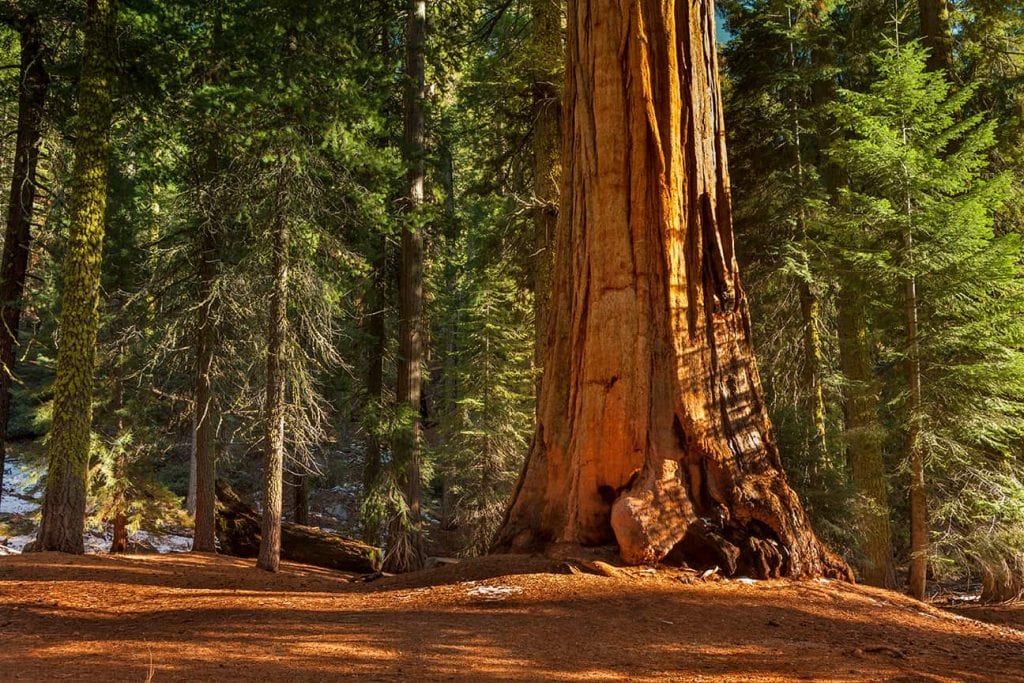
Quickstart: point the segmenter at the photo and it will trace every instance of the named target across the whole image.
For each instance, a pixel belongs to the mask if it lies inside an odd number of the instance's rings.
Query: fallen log
[[[286,560],[325,568],[358,573],[371,573],[379,571],[381,564],[381,551],[373,546],[316,528],[282,522],[281,557]],[[248,558],[257,556],[260,542],[260,517],[256,510],[240,498],[226,482],[219,479],[216,483],[217,511],[216,533],[221,552],[229,555]]]

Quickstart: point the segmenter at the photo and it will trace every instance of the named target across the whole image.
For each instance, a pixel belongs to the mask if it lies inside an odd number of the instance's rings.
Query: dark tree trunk
[[[712,2],[638,0],[625,7],[607,0],[570,0],[568,10],[568,61],[564,99],[564,177],[556,255],[549,349],[540,393],[539,420],[531,451],[497,542],[498,549],[529,550],[557,543],[593,545],[617,542],[623,561],[634,564],[671,560],[720,567],[724,573],[758,576],[849,576],[849,569],[818,541],[794,492],[788,486],[764,403],[751,345],[748,310],[735,262]]]
[[[203,212],[203,222],[198,231],[196,241],[199,306],[196,311],[196,360],[194,394],[193,436],[194,478],[189,484],[194,491],[194,533],[192,551],[197,552],[216,552],[215,492],[216,464],[215,437],[217,417],[213,385],[214,362],[217,348],[217,322],[219,311],[218,282],[221,232],[221,194],[217,189],[221,175],[220,138],[217,121],[212,113],[208,113],[203,138],[206,156],[203,162],[201,204]],[[222,30],[221,7],[218,1],[214,4],[213,33],[206,82],[215,85],[220,79],[218,57]]]
[[[546,349],[559,195],[561,139],[561,109],[559,85],[561,81],[565,55],[562,25],[562,13],[563,3],[559,0],[532,0],[532,26],[530,46],[530,77],[532,82],[533,112],[533,186],[535,206],[534,211],[534,252],[531,267],[535,325],[534,366],[542,369]]]
[[[36,194],[36,171],[39,154],[42,118],[49,81],[45,66],[39,21],[34,15],[21,20],[17,136],[0,273],[0,379],[0,498],[3,490],[3,467],[5,462],[7,430],[11,409],[11,391],[14,375],[23,296],[30,254],[32,221]]]
[[[295,524],[303,526],[308,526],[309,522],[309,510],[308,487],[306,477],[303,473],[298,473],[293,475],[291,484],[292,494],[292,519]]]
[[[911,551],[908,581],[911,595],[920,600],[924,600],[926,593],[929,532],[923,446],[920,436],[922,413],[922,381],[918,332],[919,306],[915,276],[910,274],[904,281],[904,307],[906,334],[906,369],[908,385],[907,430],[905,441],[906,457],[910,472],[910,512]],[[943,72],[950,81],[955,81],[956,74],[952,50],[952,39],[948,0],[918,0],[922,42],[929,51],[927,70],[935,72]],[[913,235],[909,227],[903,237],[903,257],[906,264],[912,267]],[[908,195],[906,202],[906,213],[908,218],[914,209]],[[907,134],[904,129],[904,143]]]
[[[363,475],[363,497],[369,496],[379,485],[381,474],[381,445],[379,433],[383,395],[384,359],[387,345],[384,303],[385,299],[386,241],[382,239],[373,264],[373,276],[368,288],[367,304],[368,314],[366,329],[369,340],[367,355],[367,397],[368,429],[366,445],[366,457]],[[378,519],[363,518],[362,538],[368,543],[377,544],[380,540],[381,532]]]
[[[115,515],[113,525],[113,536],[111,546],[109,552],[113,554],[122,553],[127,553],[128,547],[127,518],[122,512]]]
[[[214,439],[215,426],[214,401],[212,387],[213,366],[216,344],[215,322],[218,312],[216,287],[217,271],[217,240],[214,226],[206,225],[201,228],[198,240],[199,262],[198,266],[200,306],[197,310],[194,437],[195,475],[195,506],[193,552],[215,552],[215,530],[214,485],[216,473]]]
[[[101,275],[102,251],[107,197],[112,109],[112,90],[116,4],[115,0],[88,0],[84,30],[85,37],[78,97],[78,123],[74,147],[75,157],[71,181],[70,232],[63,268],[63,286],[58,334],[59,343],[54,391],[52,424],[48,449],[49,461],[41,523],[34,549],[41,551],[84,552],[84,529],[92,412],[92,392],[98,319],[97,308]]]
[[[906,369],[908,385],[907,426],[905,445],[910,474],[910,494],[911,554],[908,579],[911,595],[920,600],[925,599],[929,540],[927,501],[925,482],[923,445],[921,441],[922,395],[922,383],[918,329],[918,314],[919,310],[915,277],[911,275],[904,280],[904,307],[906,331]],[[908,266],[913,267],[910,258],[913,247],[912,236],[909,229],[904,235],[904,257]],[[910,204],[908,199],[908,213]]]
[[[891,533],[888,483],[882,449],[883,428],[878,419],[878,389],[875,381],[864,308],[866,303],[849,288],[843,288],[838,297],[838,333],[840,366],[846,381],[844,393],[845,435],[852,482],[859,496],[854,514],[860,545],[859,579],[866,584],[893,589],[896,583]]]
[[[948,0],[918,0],[922,42],[929,52],[927,63],[928,71],[942,71],[951,80],[955,80],[955,72],[952,47],[952,37],[949,14]]]
[[[366,330],[369,340],[367,351],[367,391],[365,423],[368,429],[366,445],[366,459],[364,464],[362,493],[364,501],[376,491],[381,482],[382,467],[380,430],[384,395],[384,365],[387,346],[386,309],[388,273],[388,242],[386,236],[380,235],[372,260],[372,278],[367,289],[366,304],[369,316],[366,323]],[[390,32],[392,9],[390,0],[380,0],[378,55],[382,61],[387,61],[390,50]],[[378,515],[366,515],[364,510],[361,533],[364,541],[376,545],[382,541],[383,529]],[[390,141],[386,139],[380,142],[385,147]]]
[[[422,322],[424,230],[422,215],[425,174],[425,124],[423,108],[425,97],[425,52],[426,0],[410,0],[406,31],[405,151],[408,166],[407,215],[401,238],[401,267],[399,275],[399,360],[396,398],[405,425],[393,446],[407,508],[406,519],[397,518],[389,530],[389,546],[386,564],[391,571],[411,571],[421,568],[423,560],[421,521],[421,400],[424,351]]]

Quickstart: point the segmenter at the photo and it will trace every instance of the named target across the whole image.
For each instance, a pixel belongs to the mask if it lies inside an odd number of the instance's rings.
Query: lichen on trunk
[[[108,183],[107,168],[109,162],[112,109],[113,48],[116,8],[115,0],[88,0],[85,27],[85,38],[78,98],[78,122],[74,148],[75,158],[71,182],[70,231],[63,266],[63,286],[58,334],[59,343],[54,391],[52,424],[48,447],[49,465],[40,527],[34,549],[41,551],[84,552],[84,529],[92,412],[92,390],[98,317],[98,304]]]
[[[557,542],[593,545],[617,542],[624,562],[650,563],[669,559],[763,577],[820,575],[849,576],[848,568],[820,544],[783,472],[753,358],[748,311],[735,260],[711,1],[640,0],[623,4],[602,0],[571,0],[568,7],[567,66],[564,96],[564,169],[548,349],[538,408],[538,424],[531,451],[497,542],[498,549],[526,550]]]

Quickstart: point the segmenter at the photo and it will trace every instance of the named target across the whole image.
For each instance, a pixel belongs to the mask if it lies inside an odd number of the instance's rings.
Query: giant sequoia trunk
[[[647,563],[668,559],[759,576],[850,575],[846,566],[819,543],[794,492],[788,486],[766,411],[752,352],[748,311],[735,262],[711,1],[571,0],[568,7],[567,64],[564,98],[564,182],[559,224],[549,343],[533,446],[496,545],[503,550],[534,549],[556,542],[592,545],[616,542],[626,563]]]
[[[85,37],[78,97],[78,120],[74,148],[75,158],[71,181],[70,230],[63,268],[63,286],[58,334],[59,344],[54,392],[52,425],[48,445],[49,466],[40,526],[34,548],[40,551],[84,552],[84,528],[92,411],[92,391],[98,318],[97,309],[101,271],[112,111],[113,46],[116,9],[116,0],[88,0],[85,24]]]
[[[42,114],[50,80],[44,64],[41,29],[37,16],[27,16],[20,20],[20,63],[18,87],[18,115],[14,164],[12,173],[7,218],[0,269],[0,497],[2,490],[7,431],[11,406],[11,392],[22,307],[22,302],[30,252],[32,222],[36,191],[36,171],[40,148]]]

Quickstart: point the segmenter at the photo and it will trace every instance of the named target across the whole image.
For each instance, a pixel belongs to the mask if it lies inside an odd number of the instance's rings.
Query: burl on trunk
[[[826,575],[849,578],[849,568],[819,542],[794,491],[788,486],[765,407],[752,350],[748,310],[735,259],[711,0],[570,0],[568,4],[567,59],[564,110],[563,188],[547,354],[533,445],[496,544],[499,550],[529,550],[561,542],[595,545],[617,542],[623,560],[633,564],[678,561],[761,577]]]

